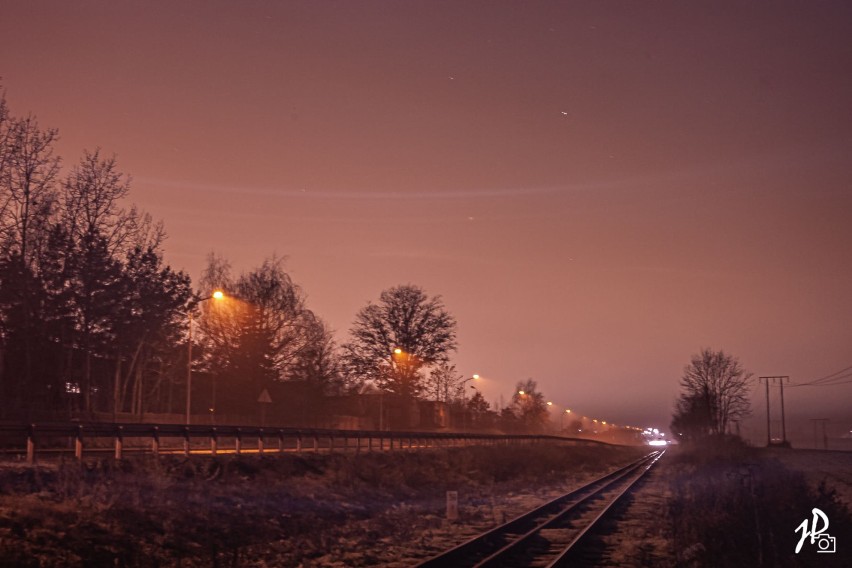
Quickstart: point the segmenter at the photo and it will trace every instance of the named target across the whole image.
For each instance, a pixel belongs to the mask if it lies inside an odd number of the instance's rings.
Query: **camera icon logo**
[[[817,538],[816,543],[818,553],[832,553],[836,552],[836,538],[826,534],[822,534]]]

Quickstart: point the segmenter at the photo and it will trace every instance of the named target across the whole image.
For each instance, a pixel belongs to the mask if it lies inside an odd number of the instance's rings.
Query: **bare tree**
[[[704,431],[708,434],[724,434],[730,422],[741,418],[749,412],[749,380],[753,375],[742,367],[738,359],[721,351],[715,351],[706,348],[692,358],[691,363],[685,367],[680,383],[682,391],[672,423],[684,426],[688,425],[691,431],[696,432]]]
[[[63,189],[63,225],[71,237],[77,239],[97,233],[105,240],[108,252],[123,255],[137,247],[143,250],[149,249],[158,250],[164,238],[162,223],[154,223],[150,215],[139,212],[134,205],[127,210],[122,205],[130,190],[130,178],[118,171],[115,157],[102,159],[98,149],[94,153],[86,151],[79,164],[66,177]]]
[[[0,136],[3,147],[0,151],[0,180],[2,187],[0,194],[0,252],[7,254],[17,254],[23,267],[31,267],[34,254],[43,244],[43,238],[47,233],[46,227],[53,212],[56,199],[55,183],[60,161],[53,153],[53,145],[59,135],[55,129],[42,130],[35,118],[30,116],[20,119],[11,118],[5,109],[0,109],[6,116],[0,118],[6,124],[0,124]]]
[[[447,362],[450,353],[456,349],[456,321],[446,310],[439,296],[429,298],[422,288],[412,285],[404,285],[382,291],[378,304],[370,303],[358,313],[350,331],[351,340],[343,346],[347,372],[359,382],[374,382],[379,388],[404,396],[418,396],[423,388],[421,370],[430,366]]]
[[[457,399],[461,398],[462,383],[464,380],[464,376],[458,372],[455,366],[447,363],[441,363],[433,368],[430,372],[425,382],[425,393],[427,397],[439,402],[452,402]]]

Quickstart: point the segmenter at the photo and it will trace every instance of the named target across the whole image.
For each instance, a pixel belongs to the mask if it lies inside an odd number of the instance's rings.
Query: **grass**
[[[671,495],[668,512],[677,566],[849,566],[849,554],[818,554],[813,546],[807,543],[799,555],[794,552],[800,535],[794,531],[804,519],[810,518],[813,507],[821,508],[830,518],[829,535],[852,535],[852,518],[847,508],[832,491],[822,485],[815,489],[809,487],[801,473],[787,469],[776,460],[765,456],[762,451],[748,447],[731,439],[713,441],[679,451],[669,463]]]
[[[187,460],[175,457],[91,462],[84,466],[70,461],[53,468],[0,469],[0,566],[150,566],[337,565],[358,566],[384,563],[393,547],[416,547],[424,534],[441,526],[446,490],[459,490],[461,513],[469,520],[479,520],[497,495],[538,488],[574,476],[599,472],[617,463],[625,463],[641,452],[635,448],[537,446],[504,448],[476,447],[420,452],[225,457]]]

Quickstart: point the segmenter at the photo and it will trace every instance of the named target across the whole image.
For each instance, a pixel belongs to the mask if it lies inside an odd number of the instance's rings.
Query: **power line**
[[[796,385],[792,385],[795,386],[814,386],[819,387],[834,386],[852,383],[852,380],[845,380],[847,381],[843,381],[831,383],[818,384],[812,385],[813,384]],[[852,375],[848,375],[845,377],[852,377]]]
[[[795,383],[789,386],[793,387],[808,386],[832,386],[842,384],[846,384],[852,381],[840,381],[843,379],[852,378],[852,373],[848,372],[848,371],[852,370],[852,365],[845,368],[820,378],[801,383]]]

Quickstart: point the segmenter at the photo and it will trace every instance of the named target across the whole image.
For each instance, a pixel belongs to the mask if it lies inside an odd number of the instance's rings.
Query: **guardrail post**
[[[159,437],[159,428],[154,425],[152,435],[152,452],[156,458],[159,454],[159,448],[160,444]]]
[[[191,444],[189,428],[188,426],[184,426],[183,430],[184,440],[184,455],[189,458],[191,451]]]
[[[284,435],[283,431],[279,429],[278,432],[278,452],[280,453],[284,453],[285,449],[284,444]]]
[[[302,448],[303,442],[301,433],[300,432],[297,436],[296,441],[296,450],[297,454],[301,454],[302,452]]]
[[[26,461],[28,465],[33,465],[35,462],[35,424],[31,424],[28,426],[27,441],[27,454]]]
[[[389,450],[392,451],[394,450],[394,439],[392,434],[390,435],[389,436]]]
[[[318,453],[319,451],[319,435],[315,433],[313,436],[313,449],[314,453]]]
[[[211,447],[211,455],[216,457],[217,453],[217,446],[218,444],[216,428],[215,427],[211,429],[210,441]]]
[[[264,452],[264,432],[262,428],[261,428],[258,433],[258,454],[262,455]]]
[[[114,454],[114,458],[117,460],[122,460],[123,439],[122,437],[123,427],[119,425],[116,429],[114,440],[114,445],[115,449]]]
[[[360,454],[361,450],[362,441],[360,431],[356,437],[356,448],[355,450],[356,454]]]
[[[241,454],[242,446],[242,442],[241,429],[237,428],[235,438],[235,452],[236,456]]]
[[[78,424],[76,437],[75,442],[75,457],[78,461],[82,461],[83,449],[83,426]]]
[[[368,439],[367,437],[368,445],[368,452],[372,452],[373,450],[373,438],[371,434],[368,434]]]

